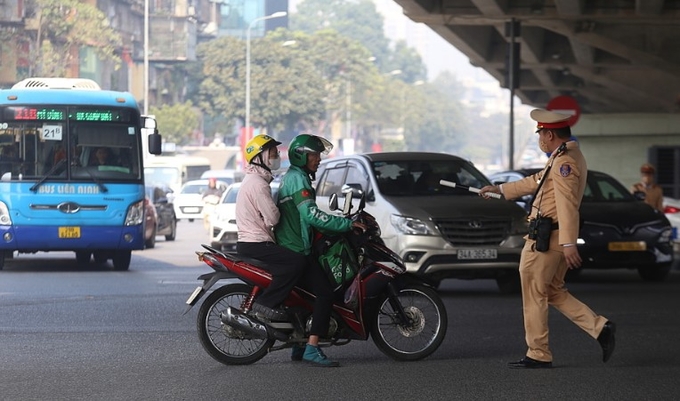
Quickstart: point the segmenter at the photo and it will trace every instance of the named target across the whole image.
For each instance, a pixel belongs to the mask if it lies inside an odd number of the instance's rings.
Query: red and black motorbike
[[[432,354],[441,344],[447,331],[447,314],[444,304],[434,288],[407,271],[400,257],[385,246],[380,237],[380,229],[375,219],[364,210],[365,201],[359,189],[347,188],[343,214],[370,227],[363,233],[351,232],[344,234],[354,252],[357,268],[357,275],[338,292],[338,301],[334,304],[328,335],[319,342],[323,346],[348,344],[352,340],[367,340],[370,335],[378,348],[390,358],[405,361],[420,360]],[[220,280],[230,280],[210,293],[201,306],[198,314],[197,325],[200,340],[205,350],[217,361],[231,365],[251,364],[261,359],[269,352],[306,344],[314,302],[314,295],[306,289],[295,287],[283,304],[290,317],[290,321],[272,322],[258,319],[251,311],[251,306],[258,293],[271,282],[271,274],[258,267],[261,261],[243,257],[236,253],[223,253],[203,244],[205,251],[197,252],[199,258],[215,271],[198,277],[204,282],[188,297],[186,313]],[[355,213],[351,213],[353,196],[359,196],[359,206]],[[337,210],[337,196],[331,196],[331,209]]]

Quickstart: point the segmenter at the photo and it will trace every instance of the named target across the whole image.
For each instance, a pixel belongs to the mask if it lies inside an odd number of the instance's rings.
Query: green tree
[[[90,47],[94,49],[99,59],[103,62],[112,62],[119,66],[120,59],[114,52],[122,44],[120,36],[109,24],[105,14],[94,5],[76,0],[33,0],[28,3],[29,8],[35,10],[36,31],[24,31],[33,43],[28,76],[65,76],[69,67],[73,62],[74,49],[85,47]]]
[[[368,49],[369,57],[374,57],[376,65],[384,72],[390,55],[389,44],[389,39],[385,37],[383,30],[384,19],[378,12],[372,0],[304,0],[297,5],[297,13],[290,15],[290,29],[312,33],[322,30],[332,29],[336,31],[342,36],[353,39]]]
[[[159,107],[151,107],[149,112],[156,117],[158,124],[158,130],[166,142],[173,142],[179,145],[185,145],[191,143],[193,137],[192,133],[200,127],[200,112],[195,109],[190,101],[188,101],[182,104],[166,105]]]
[[[406,41],[400,40],[395,43],[394,51],[390,54],[390,60],[388,64],[392,67],[401,71],[398,78],[408,83],[413,83],[420,80],[427,80],[427,69],[423,62],[421,57],[415,49],[407,46]]]

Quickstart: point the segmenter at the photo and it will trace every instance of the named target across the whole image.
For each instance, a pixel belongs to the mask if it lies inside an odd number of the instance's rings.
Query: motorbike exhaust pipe
[[[220,314],[220,318],[223,323],[243,332],[247,333],[257,339],[275,339],[281,341],[287,340],[287,336],[281,332],[271,328],[236,309],[229,307],[225,311]]]

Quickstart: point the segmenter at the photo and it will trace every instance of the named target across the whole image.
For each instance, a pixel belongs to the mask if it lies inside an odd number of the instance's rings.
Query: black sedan
[[[146,195],[155,208],[157,216],[157,226],[155,235],[164,235],[167,242],[168,241],[174,241],[176,237],[177,221],[172,200],[172,196],[173,192],[170,188],[161,186],[146,186]]]
[[[665,215],[636,198],[618,181],[610,175],[589,169],[585,191],[580,209],[580,231],[577,245],[583,261],[582,268],[594,268],[603,269],[622,268],[637,269],[640,276],[646,281],[663,281],[667,276],[673,262],[672,227]],[[491,174],[489,179],[496,184],[515,181],[536,173],[541,169],[521,169]],[[528,195],[516,201],[529,212],[531,208],[532,195]],[[570,270],[569,275],[574,276],[580,270]]]

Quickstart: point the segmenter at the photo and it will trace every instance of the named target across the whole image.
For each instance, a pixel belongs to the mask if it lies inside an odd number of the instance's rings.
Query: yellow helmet
[[[257,135],[250,140],[246,145],[244,150],[246,161],[249,165],[257,155],[270,148],[282,144],[271,137],[267,135]]]

